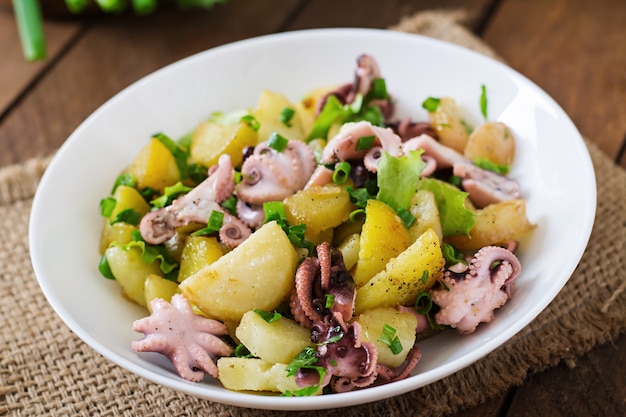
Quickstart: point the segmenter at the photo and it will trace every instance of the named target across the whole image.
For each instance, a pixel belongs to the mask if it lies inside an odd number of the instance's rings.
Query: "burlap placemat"
[[[559,295],[539,317],[507,343],[475,364],[447,378],[405,395],[357,407],[317,412],[293,413],[243,409],[202,400],[154,384],[132,374],[103,358],[80,340],[60,321],[46,301],[38,285],[30,264],[27,235],[29,213],[37,184],[49,159],[36,159],[0,170],[0,343],[2,350],[0,361],[0,413],[18,416],[63,415],[82,416],[155,415],[276,416],[290,415],[325,416],[443,416],[470,407],[504,392],[512,386],[521,384],[527,374],[540,371],[564,361],[573,366],[575,358],[599,344],[610,340],[626,330],[626,266],[624,262],[626,239],[626,172],[622,170],[592,144],[587,143],[596,171],[598,187],[597,219],[586,252],[574,274]],[[494,57],[495,53],[457,23],[463,16],[462,12],[427,12],[405,19],[393,29],[420,33],[457,43]]]

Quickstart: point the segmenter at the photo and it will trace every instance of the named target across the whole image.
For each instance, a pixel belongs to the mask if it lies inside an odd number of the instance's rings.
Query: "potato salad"
[[[99,250],[101,275],[118,283],[124,298],[145,308],[147,316],[132,323],[139,337],[131,346],[135,352],[157,352],[169,358],[180,377],[195,382],[215,378],[227,389],[290,396],[333,394],[394,382],[410,376],[421,358],[420,341],[444,330],[467,334],[497,318],[497,310],[512,297],[521,266],[516,254],[521,239],[536,227],[526,216],[520,185],[507,175],[515,157],[515,136],[509,127],[488,117],[488,85],[477,85],[475,106],[482,113],[482,123],[471,125],[453,97],[421,97],[416,105],[424,120],[396,117],[395,100],[374,57],[365,54],[357,57],[354,74],[346,74],[347,83],[330,86],[312,86],[300,101],[291,101],[279,91],[262,91],[254,108],[210,114],[182,138],[170,138],[166,132],[154,134],[114,182],[110,193],[99,204],[104,219]]]

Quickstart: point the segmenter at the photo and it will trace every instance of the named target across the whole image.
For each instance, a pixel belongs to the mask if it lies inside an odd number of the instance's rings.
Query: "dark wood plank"
[[[569,370],[564,364],[537,375],[530,375],[525,382],[518,390],[506,417],[557,416],[626,416],[626,372],[623,366],[626,361],[626,337],[622,337],[614,344],[610,343],[594,349],[591,354],[586,355],[578,359],[574,368]],[[562,377],[567,374],[567,378]]]
[[[616,157],[626,132],[626,76],[624,72],[626,65],[626,5],[623,0],[565,0],[533,1],[531,8],[527,0],[507,0],[503,2],[486,28],[484,39],[502,55],[510,65],[534,81],[548,92],[568,113],[583,135],[594,141],[610,156]]]
[[[171,62],[211,47],[245,38],[278,31],[299,2],[277,0],[260,2],[253,0],[238,0],[219,5],[209,11],[192,10],[184,12],[174,8],[161,7],[158,12],[147,17],[136,16],[131,13],[118,16],[107,16],[97,20],[59,63],[49,71],[28,96],[8,115],[0,126],[0,141],[3,145],[3,151],[0,155],[0,166],[18,162],[32,157],[50,154],[60,146],[67,137],[85,118],[110,97],[141,77]],[[269,9],[273,13],[261,13]],[[262,14],[264,19],[257,18]]]
[[[19,36],[13,13],[8,7],[1,7],[0,12],[0,54],[1,58],[0,63],[0,115],[4,114],[8,108],[34,79],[56,58],[61,51],[77,34],[81,26],[78,21],[46,21],[44,26],[47,48],[47,56],[45,60],[32,63],[26,61],[23,57]]]

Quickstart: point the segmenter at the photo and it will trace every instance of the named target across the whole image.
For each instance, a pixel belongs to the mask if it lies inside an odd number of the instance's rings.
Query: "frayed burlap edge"
[[[598,203],[597,218],[587,250],[574,274],[563,290],[540,316],[507,343],[478,362],[450,376],[416,391],[382,401],[351,408],[301,413],[293,413],[243,409],[197,399],[148,382],[120,368],[98,355],[65,328],[45,301],[32,272],[28,270],[28,280],[24,280],[24,292],[34,304],[31,321],[36,326],[25,335],[20,332],[29,319],[4,317],[5,321],[16,320],[15,330],[0,330],[9,352],[0,358],[0,414],[12,412],[16,415],[152,415],[157,409],[160,415],[279,416],[286,415],[329,416],[444,416],[475,405],[500,395],[513,386],[520,385],[529,373],[542,371],[563,361],[570,366],[575,365],[575,359],[597,345],[611,340],[626,330],[626,284],[624,258],[626,239],[626,229],[616,230],[614,226],[626,224],[626,193],[614,190],[626,190],[626,172],[616,166],[593,143],[587,142],[598,180]],[[26,233],[27,214],[38,182],[50,159],[37,159],[0,170],[0,208],[19,217],[16,227]],[[426,12],[405,19],[391,29],[419,33],[457,43],[498,59],[496,54],[468,31],[459,25],[467,16],[459,10]],[[24,257],[27,242],[15,246],[3,245]],[[21,266],[2,265],[3,280]],[[10,301],[17,306],[22,300],[16,295]],[[12,309],[3,307],[3,312],[8,315]],[[10,252],[4,259],[13,258]]]

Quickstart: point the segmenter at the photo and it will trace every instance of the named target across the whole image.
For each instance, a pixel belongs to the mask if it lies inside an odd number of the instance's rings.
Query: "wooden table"
[[[0,11],[0,167],[52,153],[89,114],[118,91],[145,75],[171,62],[211,47],[254,36],[300,29],[342,26],[384,28],[397,23],[402,16],[433,8],[464,7],[472,16],[465,25],[489,44],[513,67],[531,79],[553,96],[571,117],[583,135],[592,140],[621,166],[626,167],[626,6],[625,0],[387,0],[383,1],[351,0],[232,0],[207,12],[184,12],[162,5],[158,12],[146,18],[127,13],[117,16],[95,15],[78,19],[48,15],[45,25],[49,56],[44,62],[28,63],[23,60],[11,9],[4,5]],[[577,361],[574,369],[562,364],[543,373],[528,376],[524,384],[495,400],[464,412],[459,416],[622,416],[626,414],[626,334],[612,343],[598,347]]]

